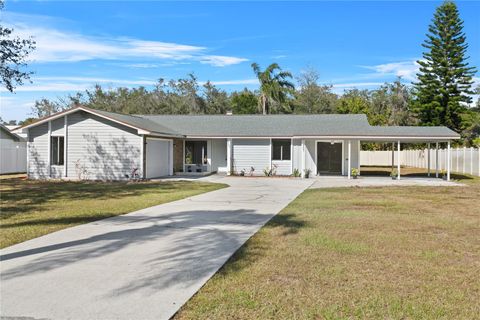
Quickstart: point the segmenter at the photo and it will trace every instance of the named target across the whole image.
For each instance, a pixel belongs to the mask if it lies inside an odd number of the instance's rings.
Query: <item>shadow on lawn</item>
[[[178,213],[153,216],[138,214],[118,216],[96,222],[95,225],[103,225],[105,233],[93,233],[85,238],[75,239],[78,233],[68,234],[70,229],[66,230],[65,238],[73,238],[73,240],[25,250],[8,253],[0,256],[3,265],[2,278],[5,282],[20,277],[34,277],[38,274],[47,273],[52,270],[83,262],[90,259],[103,258],[102,264],[109,264],[108,255],[115,254],[117,263],[122,260],[118,255],[122,249],[125,261],[129,263],[142,263],[137,268],[151,270],[144,274],[139,273],[132,281],[119,288],[112,288],[112,294],[122,294],[147,289],[160,290],[173,285],[183,284],[188,285],[216,271],[251,235],[253,231],[272,216],[249,210],[214,210],[212,211],[186,211]],[[246,260],[236,265],[236,270],[254,262],[263,254],[267,246],[256,246],[254,252],[248,247],[252,245],[249,241],[229,261]],[[294,215],[284,215],[273,218],[267,228],[286,227],[289,235],[304,226],[304,222],[295,219]],[[98,228],[88,229],[89,225],[85,225],[85,233]],[[21,262],[15,262],[21,257]],[[229,268],[229,273],[235,269]]]
[[[94,199],[119,199],[129,196],[135,196],[144,195],[150,193],[167,193],[178,189],[183,185],[189,183],[180,181],[162,182],[138,182],[134,183],[124,182],[88,182],[82,181],[78,182],[66,181],[38,181],[13,179],[1,181],[2,205],[2,209],[1,218],[7,218],[19,214],[34,210],[43,210],[42,205],[51,201],[60,201]]]
[[[361,167],[361,176],[390,176],[391,171],[391,167]],[[401,177],[415,177],[430,178],[435,178],[435,172],[433,169],[430,177],[428,177],[428,172],[421,172],[416,168],[401,168]],[[474,179],[472,176],[464,174],[456,173],[452,172],[450,176],[454,180],[470,180]]]

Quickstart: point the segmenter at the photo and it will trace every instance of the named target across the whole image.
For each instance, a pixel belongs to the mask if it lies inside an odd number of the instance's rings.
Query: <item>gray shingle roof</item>
[[[191,137],[262,137],[337,136],[404,137],[410,138],[421,137],[438,137],[456,139],[460,136],[446,127],[390,126],[370,126],[365,114],[311,114],[309,115],[186,115],[137,115],[142,118],[171,129],[174,132]]]

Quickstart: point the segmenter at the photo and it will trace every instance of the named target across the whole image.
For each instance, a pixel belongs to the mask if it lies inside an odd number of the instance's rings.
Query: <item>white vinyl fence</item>
[[[459,173],[475,175],[480,176],[480,150],[477,148],[464,148],[451,148],[451,171]],[[360,163],[364,166],[390,166],[392,163],[392,151],[361,151],[360,156]],[[402,150],[401,155],[400,164],[404,166],[422,168],[428,168],[428,149],[422,150]],[[447,149],[438,149],[438,170],[446,170],[447,162]],[[435,171],[437,158],[435,149],[430,149],[430,167],[433,173]],[[397,165],[397,154],[396,150],[394,154],[395,160],[395,165]]]
[[[26,142],[15,142],[1,139],[0,166],[0,174],[15,173],[26,172],[27,159]]]

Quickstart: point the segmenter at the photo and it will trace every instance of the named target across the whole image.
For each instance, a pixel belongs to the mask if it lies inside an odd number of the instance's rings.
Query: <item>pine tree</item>
[[[460,18],[456,4],[450,1],[445,1],[436,11],[425,42],[421,45],[427,49],[423,54],[423,59],[416,62],[421,66],[417,75],[419,81],[414,84],[415,101],[414,109],[423,125],[444,125],[458,132],[461,130],[462,122],[461,114],[466,110],[465,104],[471,103],[471,87],[473,83],[472,79],[477,69],[468,66],[466,53],[468,46],[463,28],[463,22]]]

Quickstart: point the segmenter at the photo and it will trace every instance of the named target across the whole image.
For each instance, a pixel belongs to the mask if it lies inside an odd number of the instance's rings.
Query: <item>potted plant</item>
[[[393,169],[390,175],[393,181],[394,180],[398,178],[398,173],[397,169]]]
[[[441,170],[441,175],[443,180],[447,180],[447,174],[445,170]]]
[[[351,171],[351,176],[354,178],[352,179],[357,179],[359,174],[359,170],[356,168],[352,168]]]
[[[304,169],[304,177],[308,179],[309,178],[311,173],[311,169]]]

